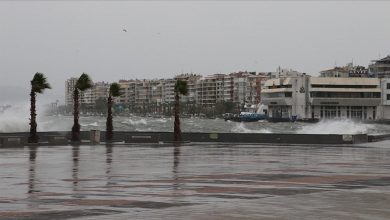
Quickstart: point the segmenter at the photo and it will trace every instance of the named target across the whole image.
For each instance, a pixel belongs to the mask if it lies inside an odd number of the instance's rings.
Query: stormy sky
[[[226,73],[243,70],[254,71],[273,71],[279,66],[293,69],[315,75],[321,70],[353,61],[357,64],[367,66],[371,60],[390,54],[390,12],[390,1],[236,1],[85,1],[0,1],[0,106],[7,102],[28,100],[29,81],[35,72],[44,72],[54,88],[40,97],[49,101],[63,100],[64,92],[64,81],[71,76],[78,76],[83,72],[89,73],[95,81],[115,81],[120,79],[143,78],[168,78],[182,72],[192,72],[201,74]]]

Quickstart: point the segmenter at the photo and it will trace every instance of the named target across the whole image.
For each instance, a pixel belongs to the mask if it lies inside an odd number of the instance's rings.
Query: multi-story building
[[[353,63],[349,63],[345,66],[341,67],[335,67],[331,69],[325,70],[320,72],[320,76],[323,77],[338,77],[342,78],[353,77],[369,77],[368,69],[362,66],[353,66]]]
[[[93,87],[82,92],[80,92],[79,96],[80,104],[84,105],[87,107],[93,107],[98,99],[102,98],[103,99],[107,99],[109,90],[110,84],[105,82],[95,82],[97,83],[93,83]],[[65,84],[65,104],[68,106],[73,105],[73,94],[75,87],[78,78],[73,77],[69,79],[68,79]]]
[[[380,79],[381,87],[381,105],[378,110],[378,114],[380,119],[390,119],[390,78],[382,78]]]
[[[119,80],[118,84],[120,85],[120,96],[116,98],[115,99],[115,103],[125,105],[130,107],[130,108],[134,106],[135,102],[136,80]]]
[[[77,78],[73,77],[66,80],[65,85],[65,104],[66,106],[70,106],[73,105],[73,95],[77,80],[79,79]]]
[[[188,95],[186,96],[184,96],[180,99],[184,102],[195,103],[197,99],[197,85],[198,81],[203,77],[201,75],[191,74],[185,73],[187,74],[182,74],[175,76],[175,78],[173,79],[177,80],[179,79],[187,82],[188,88]]]
[[[268,113],[269,117],[277,119],[305,118],[309,118],[310,114],[308,106],[309,97],[309,93],[308,88],[310,77],[304,74],[299,75],[301,76],[286,77],[280,78],[270,79],[265,82],[264,87],[261,94],[262,98],[262,103],[268,106]]]
[[[380,80],[376,78],[338,78],[312,77],[310,81],[310,103],[312,111],[312,118],[351,118],[369,120],[377,119],[377,109],[381,102],[381,95]]]
[[[372,64],[369,65],[369,73],[379,78],[390,78],[390,55],[379,60],[374,60]]]
[[[257,75],[253,72],[239,72],[228,74],[215,74],[204,77],[194,74],[181,74],[172,79],[132,80],[119,80],[120,90],[120,96],[114,99],[114,103],[122,105],[130,110],[144,110],[148,111],[161,112],[162,108],[171,109],[175,100],[175,94],[174,89],[177,78],[188,82],[188,96],[181,96],[181,101],[192,106],[200,106],[204,108],[212,108],[216,107],[217,103],[228,102],[234,103],[238,106],[246,107],[256,105],[261,101],[261,89],[265,79],[269,76],[265,75]],[[107,98],[109,87],[109,83],[99,82],[94,84],[93,88],[80,93],[80,103],[89,106],[93,106],[98,98]],[[77,78],[72,78],[66,81],[66,105],[73,105],[73,100],[72,96]]]
[[[176,81],[175,79],[163,79],[162,82],[162,103],[166,104],[164,105],[169,105],[169,104],[174,102],[175,100],[175,94],[174,89]]]
[[[304,118],[308,119],[335,118],[352,118],[365,120],[369,119],[373,120],[378,118],[378,108],[381,102],[381,95],[380,80],[376,78],[349,78],[327,77],[312,77],[304,75],[298,77],[288,77],[268,80],[265,84],[266,89],[263,90],[263,103],[269,106],[269,116],[273,118]]]
[[[197,91],[197,99],[198,97],[197,103],[205,108],[213,108],[219,102],[230,101],[230,96],[226,94],[225,87],[226,85],[226,90],[231,91],[231,82],[232,78],[228,77],[224,74],[216,74],[204,77],[198,81],[196,89]],[[226,77],[226,82],[225,80]]]

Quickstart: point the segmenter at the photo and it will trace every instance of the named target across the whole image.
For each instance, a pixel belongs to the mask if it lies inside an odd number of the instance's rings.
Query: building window
[[[390,94],[387,94],[387,100],[390,100]]]

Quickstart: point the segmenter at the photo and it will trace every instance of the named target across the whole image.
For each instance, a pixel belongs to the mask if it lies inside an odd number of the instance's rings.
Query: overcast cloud
[[[143,78],[168,78],[182,72],[192,72],[201,74],[226,73],[243,70],[254,71],[273,71],[279,66],[290,68],[315,75],[321,70],[349,62],[353,59],[354,63],[367,66],[371,60],[390,54],[390,2],[382,1],[341,1],[280,1],[276,2],[266,1],[203,1],[199,2],[187,1],[149,1],[145,2],[129,1],[85,1],[79,2],[39,1],[0,1],[0,61],[1,87],[0,100],[28,100],[28,91],[29,81],[36,71],[45,73],[54,89],[44,95],[48,100],[63,99],[64,93],[64,81],[71,76],[78,76],[83,72],[89,73],[95,81],[116,81],[120,79]]]

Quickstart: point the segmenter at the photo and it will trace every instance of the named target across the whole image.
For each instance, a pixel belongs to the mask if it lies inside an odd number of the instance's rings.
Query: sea
[[[214,119],[200,118],[192,117],[194,118],[181,118],[182,132],[207,132],[230,133],[286,133],[309,134],[390,134],[390,124],[366,123],[349,119],[327,120],[322,120],[317,123],[291,122],[271,123],[266,121],[252,122],[236,122],[228,121],[218,118]],[[144,117],[132,115],[130,116],[114,116],[114,130],[121,131],[173,131],[173,127],[174,121],[173,117]],[[29,108],[27,104],[26,106],[14,107],[6,110],[0,114],[0,132],[24,132],[29,131]],[[38,112],[38,131],[66,131],[71,130],[73,123],[73,116],[65,116],[61,115],[51,116],[46,116],[42,113]],[[80,119],[81,130],[105,130],[106,122],[105,116],[81,116]]]

